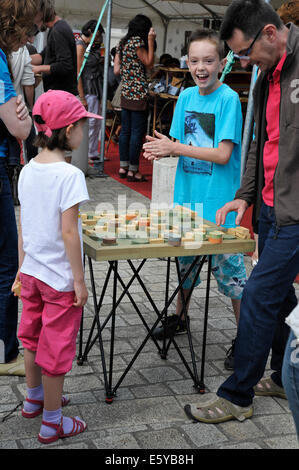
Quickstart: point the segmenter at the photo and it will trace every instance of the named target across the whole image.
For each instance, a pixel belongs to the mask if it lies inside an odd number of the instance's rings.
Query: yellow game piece
[[[194,234],[191,230],[190,232],[186,232],[185,234],[185,238],[187,238],[191,240],[194,240]]]
[[[160,238],[150,238],[149,241],[150,244],[157,244],[164,243],[164,238],[158,237]]]
[[[250,239],[250,233],[249,229],[246,228],[242,226],[237,226],[235,230],[235,235],[236,233],[237,238],[248,239]]]
[[[85,234],[89,236],[92,236],[96,235],[96,234],[95,230],[93,230],[89,228],[85,230]]]
[[[156,223],[158,224],[152,224],[151,227],[156,230],[163,231],[161,230],[166,230],[166,224],[160,223]]]
[[[86,219],[84,222],[85,225],[91,226],[95,226],[97,224],[97,220],[93,219]]]

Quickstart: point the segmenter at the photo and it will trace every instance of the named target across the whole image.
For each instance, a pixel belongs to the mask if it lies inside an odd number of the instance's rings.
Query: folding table
[[[220,244],[212,244],[205,241],[201,246],[192,244],[175,247],[166,243],[137,245],[131,243],[127,240],[118,240],[118,244],[114,246],[102,246],[100,242],[94,240],[87,235],[83,235],[84,256],[88,261],[93,299],[94,317],[87,341],[83,351],[83,330],[84,314],[82,318],[79,340],[79,349],[77,362],[80,366],[87,360],[88,355],[94,344],[99,343],[104,379],[106,396],[105,401],[110,404],[116,395],[117,390],[147,342],[151,338],[155,344],[161,357],[166,359],[170,345],[173,344],[194,383],[194,387],[201,393],[205,393],[204,375],[210,284],[212,255],[230,253],[244,253],[254,251],[255,242],[250,239],[235,239],[225,240]],[[187,321],[187,332],[192,365],[192,370],[183,355],[174,337],[168,339],[164,338],[161,346],[152,335],[153,331],[162,319],[167,318],[167,310],[179,292],[183,292],[183,283],[193,268],[197,264],[197,271],[187,299],[182,295],[183,308],[180,317],[186,312],[186,307],[205,260],[208,263],[203,332],[200,377],[198,375],[190,327]],[[118,305],[126,294],[140,318],[146,330],[145,336],[133,356],[130,362],[116,384],[113,383],[113,369],[116,313]],[[148,259],[166,258],[165,297],[165,304],[162,310],[158,309],[141,276],[142,268]],[[149,325],[129,289],[136,278],[157,316],[153,324]],[[108,269],[101,292],[97,292],[94,274],[93,262],[108,262]],[[112,308],[102,325],[100,319],[100,312],[110,279],[113,285]],[[111,328],[109,363],[108,368],[106,355],[103,344],[102,331],[111,319]],[[195,256],[194,261],[182,279],[179,273],[178,256]],[[132,277],[126,286],[118,271],[118,264],[119,260],[126,260],[132,273]],[[171,258],[174,258],[178,280],[178,285],[172,293],[169,292],[169,285],[171,262]],[[122,291],[117,298],[117,288],[120,284]],[[138,260],[137,268],[131,260]]]

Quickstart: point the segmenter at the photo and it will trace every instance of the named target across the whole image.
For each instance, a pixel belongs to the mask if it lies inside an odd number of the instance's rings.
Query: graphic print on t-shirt
[[[185,115],[184,132],[185,138],[184,142],[186,145],[190,145],[198,147],[212,148],[214,147],[215,127],[215,115],[210,113],[202,113],[194,111],[185,111]],[[205,174],[211,175],[213,170],[213,163],[189,157],[183,157],[183,170],[190,173]]]

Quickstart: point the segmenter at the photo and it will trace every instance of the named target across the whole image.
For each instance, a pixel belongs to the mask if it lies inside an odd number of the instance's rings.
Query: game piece
[[[249,229],[246,228],[241,226],[237,226],[235,230],[235,234],[237,238],[246,239],[250,239],[250,233]]]
[[[210,232],[209,231],[208,238],[209,243],[216,244],[218,244],[222,243],[223,237],[223,232],[215,230]]]
[[[181,240],[182,240],[180,235],[173,234],[169,234],[168,240],[168,244],[172,246],[180,246],[181,244]]]
[[[147,238],[137,238],[139,237],[136,238],[132,240],[132,244],[140,245],[143,244],[147,244],[149,243],[149,239]]]
[[[164,243],[164,238],[158,237],[156,238],[150,238],[149,241],[150,244],[159,244]]]
[[[117,245],[117,242],[115,236],[111,235],[107,236],[105,236],[102,240],[102,245],[104,246],[108,246],[108,245],[110,246]]]

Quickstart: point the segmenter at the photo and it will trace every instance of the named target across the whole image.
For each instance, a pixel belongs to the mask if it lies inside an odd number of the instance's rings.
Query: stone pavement
[[[255,397],[254,402],[254,416],[244,422],[233,421],[216,425],[210,425],[189,421],[183,410],[185,403],[196,403],[199,396],[193,386],[193,382],[172,345],[167,360],[161,359],[153,342],[148,340],[145,347],[117,392],[117,396],[111,405],[105,404],[104,383],[98,344],[94,345],[84,365],[80,366],[74,361],[72,371],[66,375],[64,391],[71,397],[71,404],[63,410],[66,416],[80,416],[88,423],[88,429],[80,435],[45,447],[55,449],[173,449],[180,450],[213,449],[298,449],[298,444],[294,424],[286,400],[273,398]],[[207,343],[205,377],[207,392],[215,393],[218,387],[229,374],[222,366],[226,352],[236,334],[236,326],[230,301],[218,293],[216,283],[212,279]],[[37,439],[41,421],[40,417],[30,420],[21,417],[20,408],[2,423],[1,419],[25,397],[25,377],[0,377],[0,449],[32,449],[44,447]],[[145,329],[126,295],[117,312],[114,368],[115,372],[114,383],[129,362],[144,333]],[[85,209],[94,209],[100,201],[117,204],[119,194],[127,198],[127,205],[136,202],[149,206],[149,200],[110,178],[104,179],[86,178],[91,199]],[[164,307],[164,284],[166,265],[165,260],[148,260],[143,269],[143,278],[158,306]],[[190,306],[191,328],[194,340],[196,357],[200,359],[203,324],[203,303],[205,284],[205,273],[202,274],[202,283],[194,292]],[[134,282],[131,291],[151,325],[156,316],[139,285]],[[84,340],[86,342],[93,317],[93,304],[91,293],[84,314]],[[106,263],[95,263],[96,283],[101,287],[107,267]],[[130,272],[126,261],[120,261],[120,274],[126,284],[130,279]],[[102,321],[111,308],[112,285],[104,302]],[[183,335],[177,338],[177,342],[185,353],[189,361],[187,337]],[[105,349],[109,349],[108,342],[109,323],[103,333]],[[173,266],[171,277],[171,287],[175,288],[175,271]],[[246,257],[246,267],[250,273],[250,258]],[[90,291],[90,280],[87,272],[87,283]],[[270,373],[268,360],[266,375]],[[299,286],[295,284],[298,296]]]

